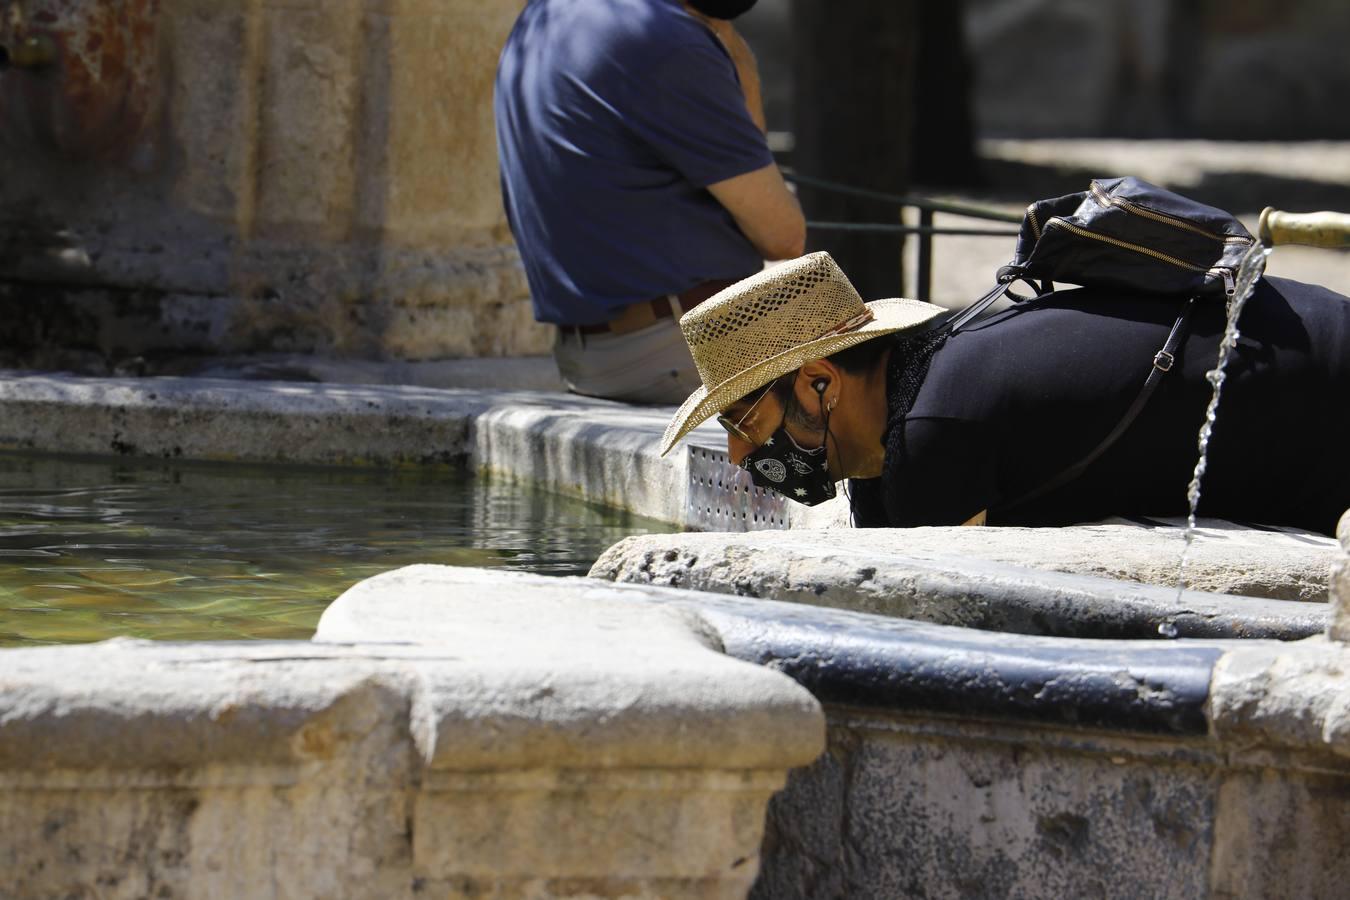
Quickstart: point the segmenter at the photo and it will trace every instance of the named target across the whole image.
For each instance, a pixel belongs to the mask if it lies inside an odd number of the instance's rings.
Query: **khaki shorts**
[[[568,389],[574,393],[635,403],[679,405],[702,383],[675,318],[662,318],[647,327],[620,335],[609,333],[582,334],[575,328],[559,326],[553,353],[561,376]]]

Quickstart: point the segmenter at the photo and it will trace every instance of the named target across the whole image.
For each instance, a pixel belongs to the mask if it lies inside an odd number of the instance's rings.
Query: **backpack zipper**
[[[1046,224],[1047,229],[1052,225],[1064,228],[1079,236],[1106,243],[1125,249],[1144,254],[1166,263],[1192,271],[1205,273],[1210,270],[1191,264],[1180,259],[1150,248],[1103,235],[1097,234],[1068,222],[1062,218],[1056,217],[1049,220]]]
[[[1206,269],[1153,249],[1114,238],[1097,234],[1070,223],[1058,216],[1047,221],[1046,230],[1051,226],[1059,226],[1079,236],[1113,245],[1128,250],[1146,255],[1165,263],[1194,272],[1219,275],[1224,282],[1226,295],[1232,296],[1235,291],[1235,284],[1232,270],[1227,267],[1214,267]]]
[[[1233,269],[1228,267],[1215,267],[1207,270],[1207,274],[1218,274],[1224,282],[1226,295],[1232,297],[1235,293],[1235,278]]]
[[[1041,228],[1037,220],[1036,213],[1036,204],[1027,205],[1026,216],[1032,227],[1034,239],[1039,241],[1041,234]]]
[[[1163,214],[1139,205],[1125,199],[1110,195],[1094,180],[1091,184],[1091,191],[1096,199],[1103,204],[1114,206],[1128,212],[1212,239],[1224,243],[1236,243],[1250,245],[1252,239],[1234,235],[1218,235],[1207,231],[1188,221]]]

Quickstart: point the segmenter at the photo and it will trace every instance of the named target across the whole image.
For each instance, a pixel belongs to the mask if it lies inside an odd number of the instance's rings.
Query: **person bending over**
[[[663,454],[694,427],[715,414],[728,433],[728,455],[760,485],[804,504],[833,497],[835,481],[851,477],[854,521],[863,527],[966,524],[1061,525],[1119,516],[1177,516],[1187,512],[1187,489],[1197,458],[1197,435],[1213,389],[1205,373],[1214,368],[1225,323],[1225,303],[1200,299],[1170,370],[1123,435],[1076,477],[1048,491],[1043,488],[1087,456],[1123,418],[1163,347],[1185,298],[1086,288],[1057,291],[979,320],[953,335],[938,323],[945,309],[904,299],[864,303],[829,255],[818,252],[764,271],[731,287],[683,318],[681,327],[704,382],[681,406],[662,438]],[[1350,470],[1343,453],[1350,444],[1350,298],[1320,287],[1280,278],[1263,278],[1245,307],[1212,435],[1199,509],[1205,516],[1333,534],[1338,517],[1350,506]]]
[[[554,355],[565,384],[574,392],[636,402],[678,403],[699,381],[676,323],[680,316],[719,289],[762,268],[764,260],[795,257],[804,250],[805,224],[799,205],[786,186],[767,146],[756,61],[729,20],[754,4],[750,0],[531,0],[514,26],[499,59],[494,102],[503,197],[510,227],[520,250],[537,320],[557,325]]]

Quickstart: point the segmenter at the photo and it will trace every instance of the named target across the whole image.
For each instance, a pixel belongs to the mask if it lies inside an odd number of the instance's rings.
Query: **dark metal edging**
[[[691,605],[719,634],[727,655],[776,669],[802,684],[821,702],[905,713],[922,712],[1160,735],[1203,736],[1209,731],[1206,709],[1213,668],[1228,646],[1208,641],[1109,641],[1002,634],[773,601],[702,597]]]

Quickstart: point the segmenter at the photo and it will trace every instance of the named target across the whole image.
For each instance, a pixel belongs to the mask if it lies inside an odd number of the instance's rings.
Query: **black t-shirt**
[[[1002,512],[998,507],[1032,491],[1087,455],[1121,419],[1139,391],[1181,308],[1180,298],[1131,295],[1100,289],[1064,290],[989,317],[949,338],[936,354],[903,426],[903,461],[892,466],[895,441],[888,443],[887,476],[855,483],[855,520],[864,527],[958,524],[987,509],[990,524],[1061,525],[1113,516],[1177,516],[1187,512],[1187,488],[1197,460],[1197,437],[1212,390],[1205,373],[1214,368],[1225,323],[1225,303],[1216,299],[1199,302],[1177,361],[1127,432],[1077,479],[1032,501]],[[1350,299],[1322,287],[1272,277],[1261,282],[1239,321],[1241,338],[1229,362],[1202,487],[1200,515],[1332,533],[1350,498]]]

